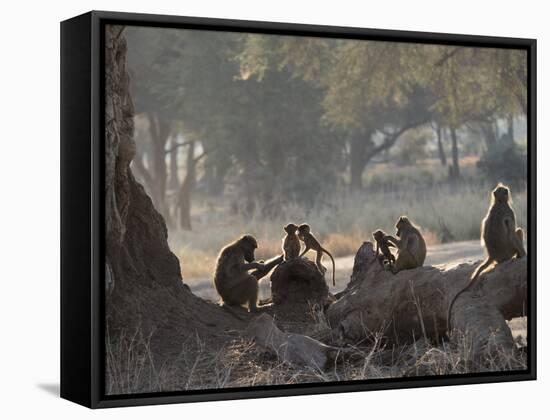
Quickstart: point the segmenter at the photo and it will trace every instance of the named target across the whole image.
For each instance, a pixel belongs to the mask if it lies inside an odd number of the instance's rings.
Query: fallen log
[[[308,336],[299,334],[284,332],[279,329],[270,315],[264,313],[251,322],[245,332],[245,335],[252,339],[260,346],[275,354],[280,361],[286,362],[297,366],[301,368],[305,366],[317,371],[323,371],[328,361],[338,353],[338,349],[326,345]]]
[[[456,293],[463,288],[478,264],[462,264],[451,267],[422,267],[393,274],[383,269],[376,259],[372,243],[366,241],[357,252],[350,283],[335,302],[327,309],[327,318],[332,328],[344,342],[358,343],[380,334],[395,343],[409,343],[421,338],[439,342],[448,335],[446,330],[448,305]],[[524,315],[527,301],[527,260],[523,258],[509,261],[498,265],[480,279],[477,286],[462,294],[456,301],[452,311],[453,327],[459,332],[467,335],[474,353],[482,352],[493,346],[512,349],[514,342],[505,320]]]

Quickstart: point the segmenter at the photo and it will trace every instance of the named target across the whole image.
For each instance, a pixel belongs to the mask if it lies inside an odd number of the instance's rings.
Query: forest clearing
[[[528,345],[526,309],[529,283],[524,241],[530,237],[528,223],[525,58],[521,51],[449,46],[214,32],[210,31],[108,26],[106,38],[106,98],[106,162],[106,394],[120,394],[436,376],[526,370]],[[303,249],[313,243],[318,254],[328,251],[335,256],[336,286],[332,286],[330,258],[315,262],[314,255],[288,257],[282,241],[288,233]],[[393,248],[395,260],[380,258],[372,236],[377,229]],[[490,258],[477,283],[464,290],[487,251]],[[489,234],[480,224],[493,213],[494,228]],[[282,230],[289,222],[297,225],[288,232]],[[493,255],[501,244],[501,258]]]

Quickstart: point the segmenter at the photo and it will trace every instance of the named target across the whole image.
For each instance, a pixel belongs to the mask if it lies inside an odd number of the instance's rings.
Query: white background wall
[[[0,224],[0,323],[0,416],[5,419],[26,418],[183,418],[246,417],[275,418],[304,416],[308,418],[432,418],[459,419],[484,417],[495,420],[544,416],[550,394],[548,337],[549,306],[541,304],[550,295],[547,283],[548,268],[544,268],[549,246],[539,245],[538,303],[539,380],[535,382],[482,385],[254,400],[90,411],[56,397],[59,380],[59,43],[59,21],[93,9],[350,26],[538,38],[538,116],[539,206],[538,237],[548,237],[549,199],[543,195],[550,172],[548,132],[550,67],[549,59],[550,27],[544,1],[467,0],[455,1],[354,1],[341,0],[329,2],[288,0],[260,1],[233,0],[229,1],[102,0],[59,3],[12,1],[2,3],[0,88]]]

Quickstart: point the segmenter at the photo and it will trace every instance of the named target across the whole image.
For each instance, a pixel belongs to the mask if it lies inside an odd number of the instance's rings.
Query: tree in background
[[[456,184],[461,179],[460,155],[472,149],[464,144],[463,137],[475,131],[483,138],[485,161],[503,162],[493,145],[503,142],[513,143],[513,119],[526,113],[526,56],[518,51],[450,46],[231,33],[208,31],[144,28],[128,28],[129,59],[136,110],[144,119],[137,133],[144,138],[133,165],[150,192],[155,204],[170,226],[192,229],[192,204],[195,194],[217,197],[227,194],[235,196],[234,209],[246,214],[255,208],[268,215],[277,213],[287,203],[298,203],[310,208],[344,183],[352,190],[362,190],[366,171],[371,164],[383,161],[405,164],[415,159],[402,154],[420,152],[419,135],[406,135],[425,126],[432,126],[439,160],[447,166],[447,138],[450,143],[450,180]],[[506,137],[499,136],[499,124],[506,120]]]
[[[296,78],[300,78],[322,90],[324,94],[322,101],[323,113],[319,122],[330,129],[333,136],[340,136],[346,139],[345,146],[352,189],[361,189],[364,170],[368,163],[377,155],[391,148],[404,132],[430,121],[429,92],[418,84],[415,75],[403,67],[405,49],[399,44],[393,43],[287,37],[268,38],[250,34],[241,57],[241,72],[254,75],[261,81],[269,69],[288,71]]]

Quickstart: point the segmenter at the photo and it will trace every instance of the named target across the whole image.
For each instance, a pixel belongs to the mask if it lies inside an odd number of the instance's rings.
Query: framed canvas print
[[[536,40],[102,12],[91,12],[61,23],[61,267],[61,397],[93,408],[118,406],[527,380],[536,378],[535,260]]]

